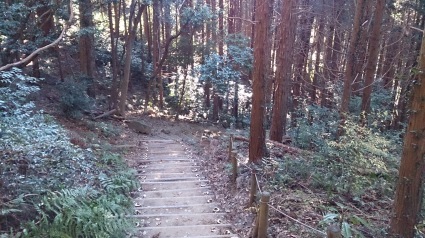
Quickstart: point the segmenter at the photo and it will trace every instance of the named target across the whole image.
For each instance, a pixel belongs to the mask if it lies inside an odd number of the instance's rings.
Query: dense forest
[[[318,208],[324,217],[317,226],[321,228],[333,223],[341,224],[343,237],[424,237],[423,176],[425,169],[425,45],[423,34],[425,27],[425,2],[421,0],[106,0],[32,0],[22,1],[0,0],[0,237],[124,237],[132,222],[118,215],[130,213],[132,208],[131,194],[138,186],[134,179],[134,173],[119,154],[105,148],[99,138],[109,142],[123,135],[111,122],[141,115],[156,117],[175,122],[208,123],[227,130],[240,131],[249,139],[248,162],[256,164],[265,171],[275,171],[266,178],[272,188],[299,187],[300,182],[311,191],[321,191],[328,201],[326,208]],[[269,149],[270,142],[301,150],[300,159],[284,153],[277,155]],[[91,130],[90,136],[82,139],[69,137],[66,126],[71,124]]]

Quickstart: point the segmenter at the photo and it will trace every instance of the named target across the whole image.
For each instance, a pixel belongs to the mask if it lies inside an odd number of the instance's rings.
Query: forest
[[[336,224],[343,237],[425,237],[423,182],[425,165],[425,0],[88,0],[0,0],[0,237],[128,237],[134,222],[122,214],[133,214],[132,194],[139,188],[136,169],[127,163],[127,149],[117,145],[129,143],[138,134],[127,134],[128,120],[139,119],[163,134],[174,134],[186,139],[198,129],[214,127],[217,132],[209,145],[218,147],[208,164],[215,166],[222,164],[222,170],[215,172],[226,187],[231,175],[231,162],[226,159],[228,139],[239,138],[244,142],[234,142],[236,153],[246,166],[255,166],[264,185],[276,197],[291,194],[304,201],[295,217],[320,230]],[[269,219],[269,237],[318,237],[276,215]],[[241,167],[240,176],[250,176]],[[160,125],[168,125],[167,129],[158,129]],[[249,237],[241,230],[240,237]],[[285,209],[283,200],[278,207]]]

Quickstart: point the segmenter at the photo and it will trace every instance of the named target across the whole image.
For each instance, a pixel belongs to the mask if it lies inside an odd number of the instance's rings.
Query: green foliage
[[[111,193],[108,195],[102,194],[91,187],[73,189],[66,189],[56,192],[50,192],[46,195],[42,197],[41,202],[35,206],[39,216],[37,223],[29,223],[27,228],[24,231],[23,237],[105,237],[125,237],[125,231],[129,229],[131,225],[130,221],[123,216],[131,212],[130,199],[122,195]]]
[[[62,83],[59,87],[61,94],[60,101],[60,105],[62,109],[66,116],[75,119],[81,118],[83,112],[89,110],[92,106],[93,102],[87,94],[87,90],[88,86],[87,82],[81,81],[69,81]]]
[[[189,8],[184,8],[182,13],[181,14],[181,18],[183,23],[188,25],[195,29],[199,28],[207,21],[213,18],[215,16],[214,15],[209,6],[204,4],[195,4],[197,5],[193,8],[187,7]]]
[[[128,170],[126,171],[122,171],[119,173],[111,177],[109,177],[105,174],[100,174],[99,179],[102,187],[109,193],[128,194],[132,191],[136,190],[139,186],[140,185],[136,182],[137,180],[135,176],[134,176],[136,171],[132,170]]]
[[[4,223],[5,221],[1,220],[11,214],[16,213],[21,213],[22,211],[22,207],[25,203],[23,193],[16,198],[12,200],[5,202],[0,203],[0,224]]]
[[[0,86],[0,177],[8,180],[0,179],[0,228],[9,230],[0,230],[1,237],[83,237],[124,237],[130,221],[122,215],[131,213],[132,204],[130,198],[129,193],[138,187],[135,178],[134,171],[129,171],[120,157],[106,152],[99,160],[91,149],[83,149],[75,147],[70,141],[65,130],[55,122],[54,118],[35,110],[35,105],[26,97],[39,89],[34,85],[39,80],[23,75],[20,69],[13,69],[6,72],[0,72]],[[95,127],[104,134],[112,133],[108,125],[100,123]],[[87,187],[81,188],[82,183]]]
[[[57,34],[53,31],[51,35],[45,36],[43,31],[42,31],[40,22],[36,19],[37,11],[40,7],[49,7],[52,12],[49,12],[55,15],[55,19],[61,19],[65,15],[69,15],[67,7],[62,6],[67,4],[66,2],[36,1],[11,1],[8,3],[4,1],[0,1],[0,23],[0,48],[2,49],[0,52],[0,66],[17,60],[18,56],[22,54],[28,54],[47,42],[51,42],[54,34]]]
[[[243,35],[239,34],[232,34],[227,36],[226,40],[227,48],[227,53],[231,61],[231,65],[236,69],[241,71],[246,70],[251,70],[253,65],[253,51],[250,46],[250,42],[248,38]]]
[[[111,137],[115,137],[120,135],[121,134],[121,130],[113,125],[104,122],[92,121],[87,120],[85,123],[86,123],[87,128],[94,132],[96,132],[103,136],[107,138]]]
[[[396,170],[400,154],[401,140],[397,135],[392,135],[389,131],[385,134],[381,133],[376,130],[361,126],[352,119],[347,119],[344,128],[345,134],[337,140],[333,138],[339,124],[337,113],[320,107],[308,107],[308,111],[298,113],[303,116],[297,119],[297,126],[289,129],[289,133],[294,140],[295,145],[302,148],[312,150],[318,153],[311,161],[313,167],[315,168],[312,173],[313,185],[324,188],[330,193],[335,192],[351,194],[355,196],[359,196],[370,190],[378,191],[380,195],[390,195],[392,190],[393,183],[396,176]]]
[[[215,53],[208,55],[201,66],[198,69],[200,76],[199,78],[201,82],[211,82],[215,91],[222,95],[226,93],[229,89],[229,83],[239,81],[244,71],[252,68],[253,59],[252,50],[247,45],[247,39],[240,35],[230,35],[226,40],[228,47],[228,51],[226,55],[221,56]]]

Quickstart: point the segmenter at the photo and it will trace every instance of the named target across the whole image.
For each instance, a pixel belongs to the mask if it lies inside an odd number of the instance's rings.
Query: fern
[[[0,203],[0,219],[1,221],[2,217],[15,213],[22,212],[22,211],[20,208],[21,206],[25,204],[24,197],[24,195],[23,194],[18,197],[14,199],[4,203]]]
[[[136,189],[138,185],[135,179],[135,174],[134,170],[130,170],[128,171],[123,171],[112,177],[107,177],[105,173],[104,175],[103,172],[99,177],[100,182],[102,187],[109,193],[121,193],[128,194],[132,191]]]
[[[124,235],[124,231],[129,229],[131,222],[121,215],[130,213],[131,203],[126,196],[118,194],[114,194],[104,195],[90,187],[74,189],[66,189],[56,192],[51,192],[41,199],[41,203],[36,205],[36,209],[40,216],[39,224],[36,226],[34,222],[28,225],[26,237],[97,237],[101,238],[105,237],[120,237]]]

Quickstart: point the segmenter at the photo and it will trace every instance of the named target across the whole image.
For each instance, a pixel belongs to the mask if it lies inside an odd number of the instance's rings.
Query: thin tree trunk
[[[159,1],[154,1],[153,4],[153,23],[152,27],[153,33],[152,32],[153,44],[152,43],[153,51],[153,62],[154,68],[157,68],[159,63],[160,51],[160,18],[159,13],[160,15],[160,10]],[[156,85],[158,89],[159,97],[159,108],[163,110],[163,91],[162,76],[163,75],[159,74],[153,79],[155,83],[156,81]]]
[[[116,103],[118,94],[117,91],[119,83],[118,74],[118,65],[117,61],[118,57],[116,43],[115,38],[117,37],[118,29],[118,25],[115,25],[115,32],[114,29],[113,21],[112,8],[112,3],[108,3],[108,19],[110,34],[111,54],[111,58],[112,80],[111,91],[110,93],[111,97],[109,103],[109,109],[116,108],[116,105],[113,104]],[[118,18],[119,15],[118,12],[117,2],[116,4],[115,2],[113,7],[115,11],[115,18]],[[117,23],[117,20],[115,20],[115,23]],[[119,23],[119,18],[118,21]]]
[[[224,53],[224,16],[224,5],[223,0],[219,0],[219,6],[220,10],[219,19],[219,30],[218,49],[219,54],[221,57]]]
[[[321,56],[324,26],[324,11],[323,11],[318,20],[318,25],[316,35],[315,46],[316,44],[316,53],[314,61],[314,68],[313,83],[312,87],[310,101],[311,99],[312,104],[318,104],[318,98],[317,91],[318,93],[320,87],[323,86],[321,82],[322,73],[320,69],[321,60],[320,56]]]

